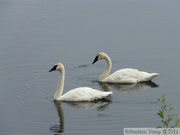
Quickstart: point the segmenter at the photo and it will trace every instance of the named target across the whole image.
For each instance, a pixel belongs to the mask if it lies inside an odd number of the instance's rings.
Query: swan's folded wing
[[[157,73],[152,73],[152,74],[142,71],[140,71],[136,69],[128,68],[124,68],[126,69],[122,69],[117,71],[113,73],[107,77],[106,82],[117,83],[136,83],[140,82],[149,81],[151,80],[159,74]]]
[[[111,95],[113,93],[111,92],[105,92],[97,90],[87,87],[78,87],[80,88],[76,88],[69,91],[61,97],[61,100],[66,101],[91,101],[95,100],[102,99]]]
[[[137,74],[138,70],[136,69],[128,68],[124,68],[126,69],[122,69],[115,72],[110,75],[106,78],[106,82],[115,83],[137,83],[137,79],[139,78],[136,78],[140,75]]]

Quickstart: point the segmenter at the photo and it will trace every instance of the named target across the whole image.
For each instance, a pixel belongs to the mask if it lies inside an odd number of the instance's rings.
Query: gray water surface
[[[160,108],[157,99],[162,93],[166,93],[167,102],[175,107],[173,112],[180,115],[180,85],[179,81],[180,57],[180,2],[177,0],[152,0],[150,1],[138,0],[131,1],[127,0],[83,0],[69,1],[65,0],[55,1],[43,0],[1,0],[0,3],[0,104],[0,134],[5,135],[41,135],[39,134],[48,135],[58,134],[71,135],[123,135],[123,128],[134,127],[155,127],[161,125],[160,119],[156,114]],[[101,90],[108,90],[113,91],[112,102],[82,103],[67,103],[53,102],[53,97],[59,77],[59,73],[55,72],[51,73],[48,72],[56,62],[62,62],[66,69],[66,75],[64,93],[71,89],[81,86],[87,86]],[[113,65],[112,72],[121,68],[130,67],[149,72],[157,72],[161,75],[156,77],[151,84],[114,85],[97,83],[98,76],[104,71],[106,65],[105,61],[100,61],[92,65],[94,58],[99,51],[104,51],[111,57]]]

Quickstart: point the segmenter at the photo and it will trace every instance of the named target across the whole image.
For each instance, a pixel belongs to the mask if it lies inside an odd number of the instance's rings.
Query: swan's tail
[[[154,76],[155,77],[159,75],[159,73],[151,73],[153,77]]]
[[[112,96],[111,95],[113,94],[110,94],[101,98],[96,99],[94,100],[95,102],[99,101],[106,102],[111,102],[112,100]]]
[[[158,73],[151,73],[151,75],[149,79],[149,81],[153,79],[154,78],[160,74]]]
[[[108,92],[104,92],[100,94],[102,95],[99,95],[99,96],[92,99],[90,100],[92,101],[96,101],[94,102],[99,101],[106,101],[110,102],[111,100],[111,95],[114,94],[110,91]]]

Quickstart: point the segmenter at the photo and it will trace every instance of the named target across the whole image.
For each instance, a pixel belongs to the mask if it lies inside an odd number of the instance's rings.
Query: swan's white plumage
[[[138,69],[126,68],[124,69],[122,69],[115,72],[108,76],[105,80],[105,82],[116,83],[133,83],[144,82],[152,80],[152,79],[158,75],[158,73],[149,73],[137,70]]]
[[[103,99],[109,98],[110,95],[112,95],[112,92],[105,92],[90,88],[91,87],[81,87],[73,89],[69,91],[63,95],[62,94],[64,86],[65,72],[65,70],[63,64],[59,63],[57,63],[49,72],[53,71],[55,70],[60,71],[61,75],[61,77],[59,81],[57,89],[54,95],[54,100],[67,101],[93,101]]]
[[[103,59],[105,59],[107,63],[107,67],[103,74],[99,77],[99,81],[101,82],[118,83],[136,83],[150,81],[155,77],[159,75],[158,73],[149,73],[142,71],[140,71],[136,69],[131,68],[127,68],[121,69],[115,72],[110,75],[109,76],[111,68],[112,67],[112,63],[110,58],[107,54],[103,52],[99,52],[95,58],[93,62],[93,64],[97,61]]]
[[[76,88],[69,91],[63,95],[60,99],[60,100],[67,101],[93,101],[101,99],[106,98],[112,94],[112,92],[105,92],[90,88],[91,87],[78,87],[80,88]]]

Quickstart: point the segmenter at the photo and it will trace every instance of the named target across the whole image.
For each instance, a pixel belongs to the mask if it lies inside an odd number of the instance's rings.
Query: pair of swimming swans
[[[109,75],[111,70],[112,64],[110,57],[105,53],[103,52],[99,52],[95,58],[92,64],[93,64],[99,60],[104,59],[105,59],[107,63],[107,67],[103,73],[99,78],[99,82],[116,83],[136,83],[150,81],[155,77],[159,75],[158,73],[148,73],[143,71],[139,71],[136,69],[129,68],[121,69]],[[94,101],[98,100],[107,99],[112,95],[112,92],[105,92],[90,88],[91,87],[81,87],[73,89],[69,91],[63,95],[62,94],[64,87],[65,73],[65,69],[62,63],[58,63],[54,65],[54,66],[49,72],[55,71],[59,71],[61,73],[61,77],[60,77],[57,89],[54,95],[54,100],[67,101]]]

